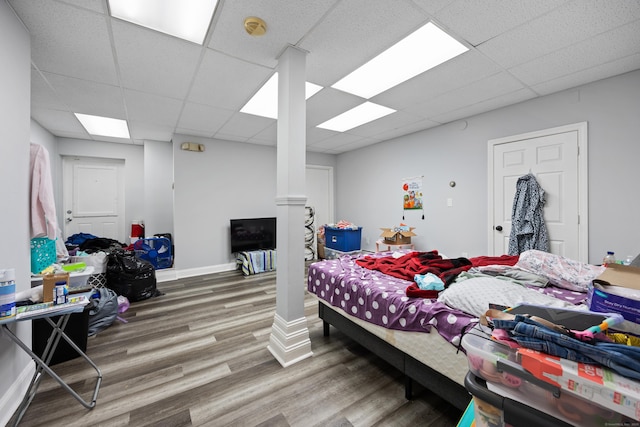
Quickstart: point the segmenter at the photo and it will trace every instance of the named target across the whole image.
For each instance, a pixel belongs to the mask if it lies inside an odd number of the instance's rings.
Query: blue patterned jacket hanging
[[[517,255],[527,250],[534,249],[549,252],[549,240],[547,230],[543,216],[543,209],[545,201],[545,191],[541,188],[533,174],[530,173],[519,178],[517,182],[512,212],[512,220],[508,254],[511,255]]]

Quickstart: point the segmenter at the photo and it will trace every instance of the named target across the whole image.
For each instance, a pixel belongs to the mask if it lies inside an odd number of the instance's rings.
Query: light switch
[[[447,198],[447,207],[452,207],[453,205],[453,199],[451,198]]]

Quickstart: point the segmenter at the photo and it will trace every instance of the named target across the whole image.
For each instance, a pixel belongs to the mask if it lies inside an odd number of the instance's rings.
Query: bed
[[[420,293],[415,282],[407,277],[416,269],[415,265],[405,271],[395,266],[406,260],[425,253],[405,250],[372,254],[346,255],[337,259],[320,261],[309,265],[307,290],[318,299],[319,315],[324,324],[324,334],[328,337],[331,324],[405,374],[405,396],[411,398],[413,381],[418,382],[461,410],[467,406],[470,397],[464,386],[464,378],[468,370],[467,358],[459,345],[462,334],[477,323],[479,317],[488,307],[489,302],[508,305],[524,302],[565,307],[582,303],[586,297],[586,283],[602,271],[600,267],[591,266],[564,259],[558,270],[558,257],[547,259],[552,254],[543,254],[542,259],[529,257],[525,263],[522,255],[513,259],[484,257],[453,263],[438,276],[445,279],[447,287],[444,291]],[[517,263],[526,264],[529,270],[525,281],[520,275],[518,284],[504,278],[508,271],[519,270]],[[552,263],[555,270],[549,274],[548,268]],[[435,250],[428,254],[441,258]],[[550,276],[539,274],[541,269]]]

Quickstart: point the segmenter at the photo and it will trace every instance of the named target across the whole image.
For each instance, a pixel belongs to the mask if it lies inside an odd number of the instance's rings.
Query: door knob
[[[502,231],[503,229],[503,227],[499,225],[494,227],[496,231]]]

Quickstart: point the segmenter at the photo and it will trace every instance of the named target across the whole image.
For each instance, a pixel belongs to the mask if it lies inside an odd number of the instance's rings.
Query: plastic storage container
[[[608,251],[607,254],[603,259],[603,265],[605,266],[609,264],[614,264],[616,263],[616,259],[613,251]]]
[[[360,253],[360,251],[353,251],[345,252],[325,247],[324,250],[324,259],[332,260],[333,259],[337,259],[345,255],[347,256],[356,255]]]
[[[471,373],[487,382],[488,389],[499,396],[503,410],[507,398],[509,402],[508,407],[515,402],[530,408],[532,416],[540,412],[551,415],[557,422],[540,425],[557,425],[562,422],[581,427],[592,427],[608,425],[632,425],[640,419],[640,382],[618,376],[600,366],[580,364],[531,350],[512,348],[490,339],[474,328],[470,333],[465,334],[462,340],[462,345],[466,351]],[[512,419],[513,414],[505,413],[501,415],[502,424],[525,425]],[[487,401],[487,397],[481,395],[480,398]]]
[[[69,292],[76,292],[81,291],[88,290],[93,286],[87,281],[94,272],[94,266],[87,266],[83,271],[79,272],[75,272],[69,273],[69,277],[68,288]],[[43,276],[36,276],[31,278],[31,287],[33,287],[41,285],[43,280]]]
[[[329,227],[325,227],[325,247],[328,248],[344,252],[356,251],[361,249],[361,235],[362,227],[358,227],[357,229],[344,229]]]

